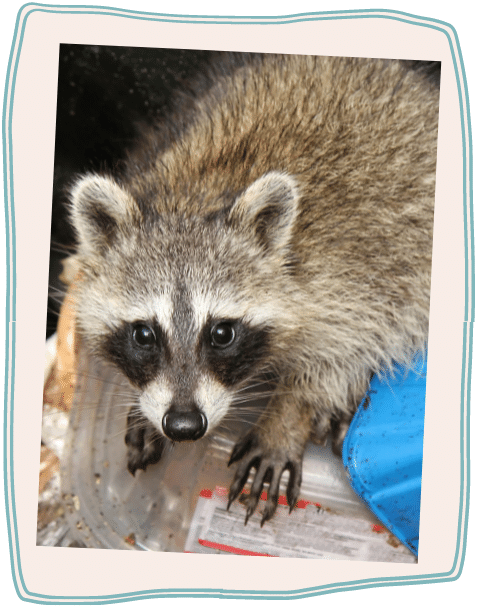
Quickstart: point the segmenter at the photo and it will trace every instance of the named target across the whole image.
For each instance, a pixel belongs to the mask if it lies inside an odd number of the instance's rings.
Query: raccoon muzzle
[[[162,422],[162,428],[164,433],[170,440],[178,442],[187,441],[195,441],[203,437],[207,429],[207,419],[205,415],[197,409],[193,411],[181,412],[168,411],[164,416]]]

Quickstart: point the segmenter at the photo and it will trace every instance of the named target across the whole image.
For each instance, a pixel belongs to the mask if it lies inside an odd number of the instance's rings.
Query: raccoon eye
[[[156,339],[155,335],[153,331],[148,325],[138,324],[134,326],[132,334],[133,340],[139,345],[143,347],[147,347],[152,345],[155,343]]]
[[[234,328],[231,323],[227,322],[222,322],[215,325],[211,328],[211,343],[213,347],[221,348],[225,348],[229,346],[234,342],[235,336],[235,332]]]

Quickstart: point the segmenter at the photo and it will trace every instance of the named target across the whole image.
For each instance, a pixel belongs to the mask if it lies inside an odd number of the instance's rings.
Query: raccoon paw
[[[286,493],[288,504],[291,512],[295,506],[299,495],[302,477],[302,451],[290,451],[281,447],[275,448],[266,448],[255,432],[251,431],[235,445],[228,466],[237,461],[239,462],[229,493],[227,510],[241,492],[247,480],[252,466],[257,470],[248,495],[243,495],[240,500],[246,508],[245,525],[256,509],[265,482],[268,484],[267,498],[266,505],[261,518],[261,528],[267,520],[272,518],[277,508],[279,493],[280,480],[285,469],[290,472]]]
[[[136,409],[132,408],[129,414],[127,422],[127,432],[125,436],[125,442],[128,448],[127,455],[127,470],[134,476],[137,469],[145,470],[148,465],[157,463],[160,459],[164,448],[165,441],[158,431],[146,418],[139,415]]]
[[[335,455],[342,457],[342,453],[343,443],[351,422],[353,415],[348,414],[344,414],[343,416],[332,420],[331,424],[332,434],[332,450]]]
[[[352,419],[354,415],[349,413],[336,414],[330,418],[324,417],[316,421],[311,434],[311,441],[322,446],[326,446],[330,434],[331,436],[331,444],[333,453],[342,458],[342,451],[343,443]]]

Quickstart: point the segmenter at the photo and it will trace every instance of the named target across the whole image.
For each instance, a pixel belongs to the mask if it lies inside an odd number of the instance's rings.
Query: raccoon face
[[[85,279],[80,285],[77,315],[81,331],[92,350],[114,363],[140,392],[140,410],[164,435],[174,441],[197,440],[216,427],[229,411],[237,393],[252,378],[267,369],[273,349],[276,323],[281,315],[282,300],[273,285],[272,260],[278,266],[288,245],[297,210],[297,191],[293,180],[283,174],[273,173],[260,178],[239,197],[220,223],[218,219],[160,217],[157,225],[144,227],[139,209],[130,195],[111,180],[89,176],[75,188],[71,213],[79,236],[79,255],[84,267]],[[274,285],[280,282],[281,268],[275,268]]]
[[[257,373],[268,357],[270,346],[270,327],[254,327],[236,319],[209,319],[201,329],[187,337],[176,328],[174,332],[166,331],[154,320],[123,323],[119,329],[108,336],[103,345],[104,356],[118,366],[135,386],[140,389],[140,406],[143,413],[164,435],[175,441],[196,440],[218,424],[228,411],[236,392],[253,373]]]

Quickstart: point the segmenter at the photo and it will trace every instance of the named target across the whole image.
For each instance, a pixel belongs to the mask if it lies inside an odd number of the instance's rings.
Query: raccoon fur
[[[84,276],[78,287],[77,315],[79,332],[92,352],[115,363],[139,392],[138,407],[131,409],[127,425],[128,466],[131,473],[159,460],[166,441],[194,441],[210,433],[229,414],[235,413],[238,392],[266,374],[276,380],[269,403],[256,424],[234,447],[230,463],[238,463],[229,495],[229,504],[239,495],[253,467],[256,471],[245,505],[248,519],[255,509],[265,483],[269,491],[261,523],[271,518],[276,510],[281,474],[288,469],[287,498],[292,510],[300,492],[303,453],[308,440],[323,442],[332,431],[334,449],[339,451],[351,417],[364,396],[373,373],[389,373],[394,362],[408,364],[417,353],[425,351],[428,333],[439,87],[429,71],[398,60],[302,56],[224,54],[191,87],[194,94],[179,94],[174,117],[155,126],[128,157],[121,177],[91,174],[79,178],[71,192],[71,217],[78,236],[77,262]]]

